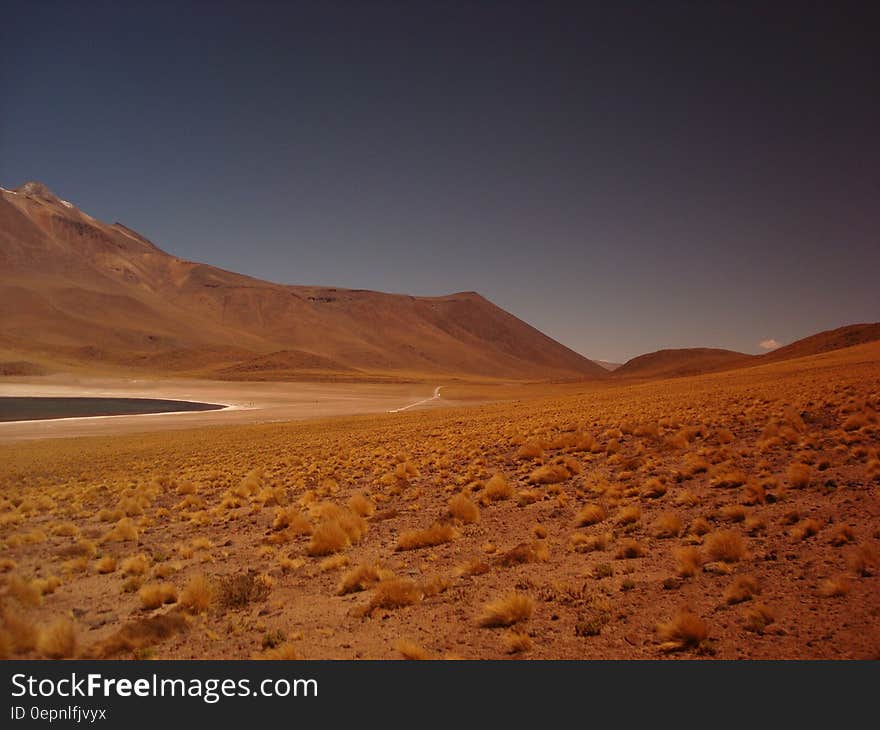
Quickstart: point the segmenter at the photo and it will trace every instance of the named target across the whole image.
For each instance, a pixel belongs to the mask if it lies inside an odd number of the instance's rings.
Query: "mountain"
[[[0,188],[0,361],[79,366],[111,370],[135,368],[160,373],[172,372],[213,377],[250,378],[319,376],[370,377],[457,376],[524,379],[588,379],[608,376],[602,367],[557,342],[473,292],[427,297],[313,286],[290,286],[268,282],[172,256],[124,225],[102,223],[51,192],[45,185],[30,182],[13,191]]]
[[[753,366],[814,355],[880,340],[880,322],[849,325],[815,334],[799,340],[762,355],[752,355],[723,349],[701,348],[667,349],[635,357],[613,371],[613,376],[624,378],[669,378]]]
[[[613,372],[613,377],[626,378],[665,378],[691,375],[750,364],[754,357],[743,353],[723,349],[705,348],[687,348],[683,349],[666,349],[638,356],[628,361]]]
[[[834,329],[821,332],[801,339],[762,355],[757,358],[760,362],[772,362],[803,357],[862,344],[880,339],[880,322],[874,323],[853,324]]]

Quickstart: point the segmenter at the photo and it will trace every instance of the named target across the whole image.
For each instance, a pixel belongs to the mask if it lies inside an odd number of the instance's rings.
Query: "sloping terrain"
[[[614,377],[627,378],[659,378],[691,375],[750,364],[754,360],[753,356],[729,350],[708,348],[688,348],[684,349],[667,349],[639,356],[628,361],[613,372]]]
[[[158,373],[176,371],[242,378],[286,375],[306,371],[412,374],[531,379],[581,379],[607,376],[605,370],[471,291],[438,297],[420,297],[324,287],[284,286],[173,257],[122,224],[106,225],[55,196],[42,184],[29,183],[14,191],[0,190],[0,360],[82,364],[109,369],[137,368]]]

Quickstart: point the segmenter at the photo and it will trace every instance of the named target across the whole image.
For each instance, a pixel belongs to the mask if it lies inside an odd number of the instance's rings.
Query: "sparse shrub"
[[[676,561],[678,574],[683,577],[690,577],[694,576],[702,565],[702,557],[698,549],[693,546],[686,546],[677,548],[673,552],[673,556]]]
[[[220,606],[224,608],[240,609],[246,607],[249,603],[263,601],[268,597],[272,586],[271,581],[267,576],[259,574],[253,570],[223,576],[217,579],[216,590],[217,599]]]
[[[793,463],[788,467],[787,474],[787,478],[789,485],[793,488],[803,488],[809,485],[811,475],[809,466],[802,463]]]
[[[676,513],[670,512],[664,512],[655,519],[652,527],[653,535],[658,538],[668,538],[677,537],[681,532],[683,528],[682,522],[680,518]]]
[[[115,526],[102,537],[101,542],[121,542],[132,541],[137,542],[139,535],[138,530],[133,521],[128,517],[124,517],[117,522]]]
[[[642,557],[644,554],[644,548],[636,540],[626,539],[621,541],[617,551],[616,556],[619,559],[632,559]]]
[[[851,550],[847,556],[847,563],[851,570],[858,575],[865,577],[877,574],[880,563],[880,553],[875,546],[868,543],[864,543]]]
[[[199,573],[193,575],[189,578],[182,591],[179,598],[179,604],[185,609],[192,613],[201,613],[208,610],[211,606],[214,598],[214,587],[206,575]]]
[[[665,495],[668,489],[666,484],[661,478],[654,477],[647,481],[641,492],[642,497],[650,499],[656,499]]]
[[[514,492],[513,487],[502,473],[498,472],[491,477],[486,484],[482,495],[489,501],[497,501],[511,498]]]
[[[826,579],[819,585],[818,594],[822,597],[833,597],[842,596],[848,594],[851,587],[848,579],[844,576],[837,576],[837,577]]]
[[[139,591],[139,596],[141,603],[141,607],[146,610],[150,610],[155,609],[167,603],[175,603],[177,600],[177,591],[174,585],[170,583],[160,583],[156,584],[148,584],[142,587]]]
[[[401,639],[394,643],[394,647],[405,659],[412,660],[427,660],[431,658],[429,653],[422,647],[414,642],[406,639]]]
[[[510,654],[523,653],[532,649],[532,641],[530,637],[527,633],[512,630],[505,633],[503,637],[503,641],[506,652]]]
[[[379,581],[374,588],[368,610],[379,608],[393,609],[405,607],[416,603],[422,600],[423,594],[421,587],[412,580],[401,578],[391,577]]]
[[[448,505],[450,514],[461,522],[469,524],[478,522],[480,514],[478,506],[464,494],[457,494],[450,499]]]
[[[662,642],[660,649],[664,651],[677,651],[689,648],[698,648],[706,642],[709,636],[708,626],[700,617],[688,610],[682,609],[668,622],[660,623],[655,627]]]
[[[321,522],[312,534],[307,550],[309,556],[326,556],[344,550],[351,545],[350,537],[337,520],[332,519]]]
[[[422,530],[413,530],[402,532],[398,539],[398,544],[396,549],[400,551],[410,550],[436,546],[453,540],[455,536],[455,531],[451,524],[440,523],[436,523],[430,527]]]
[[[124,625],[121,629],[110,636],[94,645],[87,653],[89,658],[106,659],[114,657],[123,652],[129,652],[135,655],[140,651],[187,629],[187,619],[183,616],[170,611],[134,621]]]
[[[746,509],[740,505],[724,505],[719,511],[719,516],[723,521],[737,523],[742,522],[746,519],[747,513]]]
[[[504,567],[520,564],[539,562],[544,562],[549,559],[549,552],[544,542],[539,541],[520,543],[513,548],[497,557],[495,562]]]
[[[362,517],[368,517],[372,515],[375,509],[374,503],[362,493],[358,492],[353,495],[349,500],[348,505],[351,510]]]
[[[579,471],[579,465],[575,466],[574,460],[569,460],[564,463],[558,463],[545,464],[537,468],[531,472],[528,478],[529,483],[536,484],[555,484],[563,482],[571,478],[571,476]]]
[[[98,573],[103,574],[113,573],[116,569],[116,559],[112,556],[108,555],[100,558],[96,563],[96,569]]]
[[[641,508],[637,505],[630,505],[624,507],[619,510],[615,517],[615,523],[619,525],[627,525],[637,523],[641,518],[642,513]]]
[[[737,562],[741,560],[745,557],[746,550],[744,541],[742,537],[739,533],[732,530],[720,530],[707,536],[705,545],[707,554],[711,559],[726,562]]]
[[[141,554],[127,558],[122,563],[121,568],[123,575],[141,575],[146,573],[149,569],[150,565],[149,560],[145,554],[141,553]]]
[[[736,577],[732,583],[725,589],[724,596],[725,603],[734,604],[743,602],[752,598],[752,596],[760,592],[760,588],[757,579],[750,575],[741,575]]]
[[[582,533],[574,533],[570,539],[570,548],[576,552],[589,552],[605,550],[612,538],[612,533],[602,533],[594,535],[586,535]]]
[[[820,531],[820,525],[818,521],[814,519],[804,519],[789,531],[792,538],[798,541],[806,539],[815,535]]]
[[[748,480],[747,476],[740,470],[727,470],[719,473],[710,480],[710,483],[717,488],[735,488],[744,485]]]
[[[530,596],[520,593],[513,593],[485,605],[479,621],[480,625],[484,627],[504,627],[528,620],[532,615],[534,608],[534,601]]]
[[[42,655],[52,659],[66,659],[75,656],[77,645],[77,635],[76,628],[71,620],[64,618],[58,618],[45,627],[39,630],[37,648]]]
[[[605,519],[606,515],[604,508],[598,504],[590,504],[583,507],[578,513],[575,519],[576,526],[587,526],[600,523]]]
[[[523,443],[516,452],[516,457],[519,459],[535,459],[541,457],[544,451],[541,445],[534,441]]]
[[[754,603],[744,610],[742,614],[745,628],[749,631],[762,634],[769,625],[775,622],[775,614],[767,605],[760,603]]]
[[[840,547],[855,541],[855,535],[854,531],[850,526],[843,524],[837,524],[832,530],[829,539],[830,544],[836,547]]]
[[[9,575],[6,581],[7,590],[8,594],[15,598],[22,606],[29,607],[39,606],[42,602],[42,593],[37,585],[18,574],[14,573]]]
[[[287,642],[251,657],[256,660],[287,661],[296,660],[299,658],[295,647],[292,642]]]

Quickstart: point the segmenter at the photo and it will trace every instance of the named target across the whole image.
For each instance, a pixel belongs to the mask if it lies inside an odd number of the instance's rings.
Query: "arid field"
[[[449,386],[448,400],[475,404],[296,422],[17,442],[0,445],[0,570],[2,613],[0,656],[28,658],[511,658],[880,658],[880,342],[803,358],[720,373],[649,382],[601,382],[564,386]]]

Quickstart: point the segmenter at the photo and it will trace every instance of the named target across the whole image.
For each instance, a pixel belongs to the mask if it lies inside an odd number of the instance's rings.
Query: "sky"
[[[880,52],[875,33],[880,14],[873,3],[485,2],[82,2],[10,4],[0,28],[0,185],[9,188],[37,179],[100,220],[123,222],[176,256],[279,282],[434,295],[473,290],[588,357],[619,362],[660,348],[706,346],[756,352],[843,324],[880,320]]]

